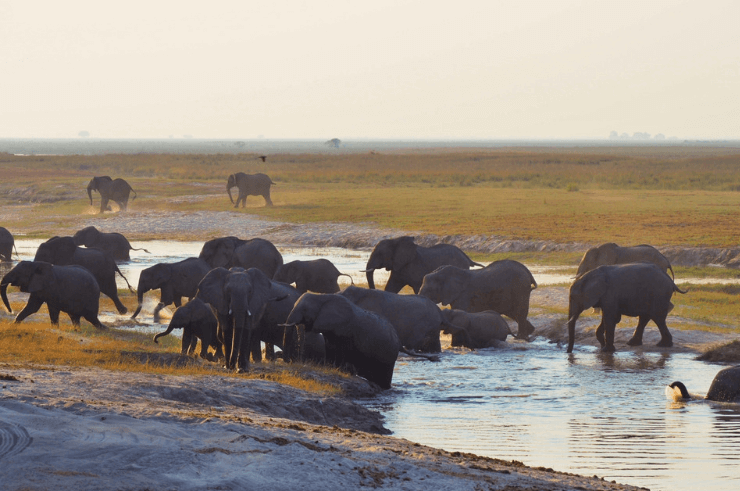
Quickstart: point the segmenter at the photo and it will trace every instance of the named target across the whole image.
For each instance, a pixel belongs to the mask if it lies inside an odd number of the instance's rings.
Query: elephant
[[[90,271],[96,279],[101,292],[111,298],[120,314],[125,314],[128,310],[119,299],[115,277],[116,272],[123,278],[132,294],[134,291],[110,255],[103,251],[95,248],[82,248],[75,245],[73,237],[53,237],[40,245],[37,250],[34,261],[45,261],[57,265],[80,265]]]
[[[508,324],[502,316],[496,312],[491,310],[471,313],[456,309],[442,309],[442,315],[447,321],[462,330],[467,336],[462,336],[457,332],[445,329],[444,333],[452,335],[451,346],[463,346],[472,349],[478,349],[496,347],[497,342],[503,342],[511,332]]]
[[[666,272],[670,270],[675,280],[675,276],[669,261],[665,256],[652,246],[646,244],[628,247],[623,247],[613,243],[606,243],[596,247],[590,248],[584,255],[578,267],[576,277],[580,277],[587,272],[603,265],[609,265],[646,262],[647,263],[653,263]]]
[[[349,286],[339,294],[361,308],[378,314],[389,320],[395,329],[402,346],[408,350],[412,350],[437,353],[441,351],[440,338],[440,330],[445,329],[450,329],[456,332],[461,330],[448,323],[435,303],[425,297],[414,295],[404,295],[383,291]],[[464,332],[459,335],[464,336]]]
[[[270,196],[270,187],[275,184],[267,175],[262,173],[252,174],[246,174],[242,172],[229,175],[227,183],[227,192],[232,203],[234,203],[230,188],[237,187],[239,191],[238,197],[235,203],[235,209],[239,206],[239,202],[242,201],[242,207],[246,205],[246,200],[248,195],[263,196],[267,206],[273,206]]]
[[[323,334],[326,345],[327,361],[341,368],[348,366],[353,366],[357,374],[385,389],[390,389],[394,367],[401,345],[395,329],[388,320],[377,314],[358,307],[345,297],[335,294],[304,293],[295,304],[286,321],[286,326],[304,325],[306,332],[319,332]]]
[[[527,320],[531,291],[537,287],[537,283],[528,268],[519,262],[511,260],[500,260],[492,263],[482,269],[470,270],[452,266],[444,266],[425,276],[419,294],[428,297],[434,302],[449,305],[453,308],[470,312],[477,312],[492,310],[515,320],[518,325],[516,338],[527,339],[534,331],[534,326]]]
[[[4,227],[0,227],[0,261],[12,261],[12,252],[15,246],[14,242],[14,238],[12,234]],[[17,255],[17,249],[16,252]]]
[[[116,260],[126,261],[130,260],[129,250],[142,250],[149,253],[146,249],[139,249],[133,248],[125,236],[119,233],[111,232],[101,232],[93,226],[88,226],[76,232],[73,237],[75,244],[79,246],[82,245],[89,248],[97,248],[103,250],[109,254]]]
[[[130,192],[135,192],[132,201],[137,197],[136,193],[126,180],[121,178],[113,179],[109,176],[98,176],[91,179],[87,187],[87,193],[89,197],[91,207],[93,203],[92,198],[92,191],[99,191],[101,198],[100,213],[104,213],[105,211],[110,209],[109,204],[111,200],[117,203],[121,210],[126,210],[130,194]]]
[[[130,318],[134,319],[140,312],[142,307],[144,294],[151,290],[160,289],[160,301],[153,313],[154,322],[159,322],[159,313],[164,307],[173,303],[176,307],[180,307],[182,297],[193,298],[196,294],[199,283],[212,268],[203,259],[191,257],[175,263],[159,263],[141,271],[137,288],[138,305],[134,313]]]
[[[175,329],[183,329],[181,354],[193,355],[199,338],[201,342],[200,357],[211,361],[223,358],[222,348],[217,336],[217,321],[210,306],[199,299],[195,298],[176,310],[171,319],[166,331],[153,336],[154,342],[158,344],[158,338],[169,334]],[[215,350],[215,357],[208,352],[208,348],[212,346]]]
[[[283,263],[283,256],[270,241],[260,238],[256,238],[245,240],[232,236],[213,239],[208,241],[202,247],[199,257],[204,260],[213,268],[219,267],[230,268],[236,266],[246,269],[255,267],[261,270],[271,279],[277,270]]]
[[[672,309],[671,297],[675,291],[684,294],[688,292],[679,289],[671,278],[662,268],[650,263],[635,263],[620,265],[605,265],[590,271],[575,280],[570,288],[569,299],[568,328],[569,338],[567,352],[571,353],[573,349],[576,321],[584,310],[596,306],[602,310],[602,320],[596,331],[596,336],[602,347],[601,352],[615,352],[614,342],[615,328],[623,315],[640,318],[638,324],[631,339],[626,343],[631,346],[641,346],[645,326],[651,319],[658,326],[661,336],[658,347],[669,347],[673,346],[672,337],[666,325],[666,316]]]
[[[310,291],[317,293],[336,293],[341,290],[337,282],[338,277],[343,275],[348,277],[352,280],[351,276],[340,272],[332,262],[327,259],[321,258],[307,261],[295,260],[281,265],[274,274],[273,280],[289,284],[295,283],[297,290],[303,293]]]
[[[734,402],[740,402],[740,365],[737,366],[727,367],[719,371],[715,376],[705,397],[706,400],[731,403]],[[670,384],[670,388],[679,390],[683,399],[690,399],[691,397],[683,383],[678,381]]]
[[[466,269],[482,265],[474,262],[461,250],[455,246],[447,244],[438,244],[431,247],[423,247],[414,243],[414,238],[409,236],[404,236],[391,239],[385,239],[378,242],[374,248],[368,260],[365,271],[369,288],[375,289],[373,274],[376,269],[385,269],[391,271],[389,279],[384,290],[397,294],[404,286],[408,285],[413,289],[414,293],[418,293],[425,275],[444,265],[451,265]]]
[[[249,370],[249,356],[252,348],[253,334],[257,329],[268,302],[276,299],[269,297],[271,286],[269,278],[263,273],[255,268],[245,269],[238,267],[227,269],[220,267],[212,269],[201,281],[195,297],[210,305],[218,321],[218,337],[223,346],[227,369],[234,369],[239,373]]]
[[[7,295],[8,285],[18,286],[22,292],[30,293],[27,304],[15,318],[15,323],[20,323],[27,317],[37,312],[43,304],[47,304],[50,320],[53,325],[58,325],[60,312],[66,312],[75,326],[79,326],[83,317],[99,330],[104,328],[98,318],[100,290],[95,277],[85,268],[77,265],[65,266],[58,266],[42,261],[21,261],[0,280],[0,295],[8,313],[12,311]]]

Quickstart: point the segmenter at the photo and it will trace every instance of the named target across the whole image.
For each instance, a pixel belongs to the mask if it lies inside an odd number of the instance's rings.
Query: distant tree
[[[333,138],[325,142],[326,145],[331,146],[335,148],[339,148],[340,144],[341,144],[341,140],[337,138]]]
[[[618,139],[619,137],[619,136],[618,132],[613,130],[613,131],[610,132],[609,139]]]
[[[635,132],[633,135],[633,139],[645,140],[650,139],[651,134],[644,132]]]
[[[665,140],[666,138],[664,134],[661,133],[654,135],[654,139],[659,140]]]
[[[629,139],[630,137],[628,133],[624,132],[620,135],[620,139]]]
[[[81,137],[85,138],[90,136],[90,135],[89,131],[83,130],[79,132],[78,131],[78,136]]]

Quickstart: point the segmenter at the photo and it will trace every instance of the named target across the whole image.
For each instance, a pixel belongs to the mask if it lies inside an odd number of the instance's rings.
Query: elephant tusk
[[[364,272],[366,273],[370,272],[374,272],[376,268],[369,268],[371,269],[360,270],[360,272]]]

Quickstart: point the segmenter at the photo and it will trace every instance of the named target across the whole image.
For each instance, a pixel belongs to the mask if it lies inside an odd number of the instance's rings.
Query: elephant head
[[[208,263],[212,268],[223,267],[230,267],[232,263],[232,259],[235,250],[240,240],[236,237],[230,236],[228,237],[223,237],[210,240],[205,243],[199,255],[199,257]]]
[[[159,263],[143,270],[140,274],[137,291],[138,306],[131,318],[134,319],[141,311],[143,303],[143,297],[145,293],[151,290],[159,289],[163,288],[165,284],[171,280],[172,274],[172,265],[165,263]]]
[[[606,292],[608,286],[605,271],[601,268],[597,268],[589,271],[575,280],[570,289],[569,300],[568,329],[569,339],[567,352],[571,353],[573,348],[575,335],[575,325],[578,318],[584,310],[594,307],[601,307],[600,303],[603,296]]]
[[[73,237],[73,240],[76,245],[83,245],[86,247],[92,247],[98,242],[100,238],[101,232],[93,226],[88,226],[76,232]]]
[[[414,238],[410,236],[404,236],[392,239],[385,239],[378,242],[372,252],[368,260],[365,270],[369,288],[374,289],[375,287],[373,275],[375,269],[399,270],[412,261],[417,257],[417,246],[414,242]]]
[[[13,313],[7,295],[7,290],[8,286],[18,286],[21,292],[30,293],[35,293],[47,287],[53,275],[52,265],[46,262],[38,261],[21,261],[0,280],[0,296],[8,312]]]
[[[237,185],[236,180],[236,176],[235,174],[231,174],[228,178],[227,183],[227,192],[231,201],[231,203],[235,203],[234,202],[231,192],[231,188],[236,187]]]
[[[298,279],[300,271],[299,272],[298,262],[292,261],[287,263],[280,265],[276,271],[272,279],[276,281],[288,284],[295,283]]]
[[[90,205],[92,205],[92,191],[99,191],[100,186],[102,182],[112,182],[112,178],[109,176],[98,176],[92,178],[89,183],[87,187],[87,193],[89,197],[90,201]]]
[[[75,252],[78,247],[72,237],[60,237],[56,236],[39,245],[34,260],[37,261],[43,261],[58,265],[66,265],[70,263]]]
[[[460,268],[448,265],[439,268],[433,272],[425,275],[421,287],[419,291],[419,295],[424,296],[439,304],[447,305],[451,305],[467,287],[469,272]]]
[[[614,264],[617,262],[618,252],[619,246],[615,243],[606,243],[596,247],[590,248],[584,255],[579,265],[576,276],[579,277],[587,272],[592,270],[601,265]]]
[[[333,294],[304,293],[298,300],[284,324],[289,326],[304,325],[307,333],[313,331],[331,334],[342,337],[348,337],[352,335],[352,326],[350,322],[354,315],[354,310],[350,301],[344,297]]]

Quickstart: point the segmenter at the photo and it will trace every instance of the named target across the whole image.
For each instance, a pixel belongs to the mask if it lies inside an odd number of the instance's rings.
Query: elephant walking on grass
[[[570,289],[569,300],[568,328],[569,338],[567,352],[571,353],[573,349],[576,322],[583,311],[592,307],[599,307],[602,312],[602,320],[596,331],[596,336],[602,347],[603,352],[615,352],[614,341],[616,323],[620,322],[622,316],[638,317],[639,321],[632,338],[626,343],[631,346],[641,346],[645,326],[651,320],[659,327],[661,338],[658,347],[672,347],[672,337],[666,325],[666,317],[673,307],[671,299],[674,292],[687,293],[678,288],[668,274],[656,265],[645,263],[619,265],[601,266],[584,274],[575,280]]]
[[[12,252],[15,246],[14,243],[14,238],[12,234],[4,227],[0,227],[0,261],[12,261]]]
[[[247,269],[254,267],[264,272],[269,278],[273,278],[277,270],[283,263],[283,257],[276,247],[270,241],[260,238],[255,238],[246,240],[231,236],[213,239],[205,242],[198,257],[208,263],[211,268],[221,267],[225,268],[240,267]]]
[[[262,173],[252,174],[247,174],[242,172],[238,172],[229,176],[227,182],[227,192],[232,203],[235,203],[231,193],[231,188],[238,187],[238,196],[235,204],[235,208],[239,207],[240,200],[243,208],[246,203],[247,196],[251,195],[262,196],[265,200],[267,206],[273,206],[270,196],[270,187],[275,184],[267,175]]]
[[[80,266],[57,266],[41,261],[21,261],[0,280],[0,294],[8,313],[12,311],[7,295],[8,285],[18,286],[22,292],[30,293],[27,304],[15,318],[15,323],[20,323],[27,317],[37,312],[43,304],[47,304],[51,324],[58,325],[60,312],[66,312],[74,325],[79,326],[82,316],[97,328],[104,328],[98,318],[100,290],[95,277],[86,269]]]
[[[109,253],[114,260],[126,261],[130,260],[129,250],[142,250],[149,253],[146,249],[139,249],[133,248],[125,236],[119,233],[111,232],[102,232],[93,226],[88,226],[76,232],[73,237],[75,244],[79,246],[83,245],[88,248],[97,248]]]
[[[675,278],[671,265],[668,259],[654,247],[649,245],[640,245],[628,247],[623,247],[613,243],[606,243],[596,247],[590,248],[584,255],[579,265],[577,272],[577,278],[588,272],[602,265],[609,265],[635,263],[650,263],[654,264],[664,271],[671,270],[671,275]]]
[[[339,276],[347,276],[352,280],[351,276],[340,272],[332,262],[327,259],[321,258],[320,259],[305,261],[297,260],[286,263],[279,267],[273,276],[273,280],[289,284],[295,283],[296,289],[302,293],[309,291],[316,293],[336,293],[341,290],[337,282]]]
[[[129,199],[130,193],[135,192],[132,201],[137,197],[136,193],[126,180],[121,178],[113,179],[109,176],[98,176],[91,179],[87,187],[87,193],[90,200],[91,207],[93,203],[92,196],[92,191],[98,191],[101,197],[100,214],[110,209],[109,202],[112,201],[116,202],[121,210],[126,210]]]
[[[706,400],[729,403],[740,402],[740,366],[727,367],[719,371],[715,376],[705,397]],[[674,382],[668,386],[672,389],[679,389],[681,398],[690,400],[691,396],[682,382]],[[671,395],[667,390],[667,395]]]
[[[537,287],[537,283],[528,268],[519,262],[511,260],[500,260],[492,263],[482,269],[470,270],[452,266],[444,266],[425,276],[419,294],[429,298],[434,302],[449,305],[453,308],[470,312],[478,312],[492,310],[515,320],[518,324],[517,339],[527,339],[534,331],[534,326],[527,320],[531,291]]]
[[[505,319],[495,311],[487,311],[471,313],[456,309],[443,309],[442,314],[449,323],[459,328],[467,336],[462,336],[460,332],[445,329],[445,334],[452,334],[451,347],[463,346],[471,349],[480,349],[494,347],[499,343],[504,342],[509,334],[511,334],[509,326]]]
[[[154,342],[158,344],[158,338],[169,334],[175,329],[183,329],[181,354],[193,355],[199,338],[201,342],[200,357],[211,361],[223,358],[222,346],[217,337],[217,320],[209,305],[198,299],[193,299],[175,311],[169,324],[167,330],[154,336]],[[207,350],[212,346],[215,350],[215,355],[211,355]]]
[[[414,293],[418,293],[425,275],[434,271],[441,266],[450,265],[467,270],[471,267],[483,265],[474,262],[461,250],[455,246],[447,244],[440,244],[430,247],[420,246],[414,243],[414,238],[409,236],[404,236],[392,239],[385,239],[378,242],[370,255],[365,270],[369,288],[375,289],[373,274],[376,269],[385,269],[391,272],[384,290],[397,294],[401,289],[407,285],[413,289]]]

